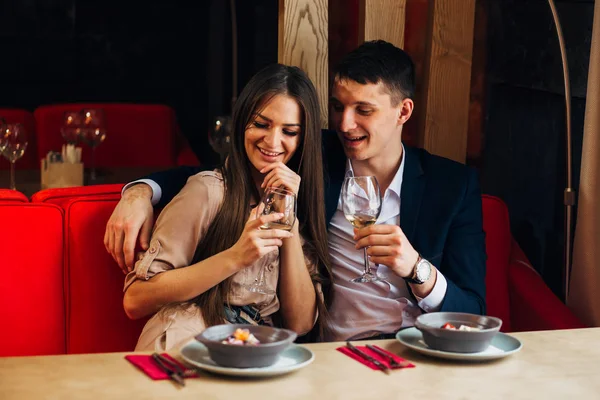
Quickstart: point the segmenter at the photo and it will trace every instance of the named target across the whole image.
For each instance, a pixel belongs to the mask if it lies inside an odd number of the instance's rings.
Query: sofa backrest
[[[95,157],[96,167],[168,167],[176,165],[177,139],[177,125],[174,111],[166,105],[148,104],[100,103],[74,103],[72,104],[63,104],[45,105],[37,108],[34,112],[38,135],[38,158],[44,158],[48,151],[59,151],[65,142],[60,132],[65,111],[78,111],[84,108],[98,108],[104,110],[106,122],[106,138],[102,144],[97,147]],[[83,150],[82,161],[87,165],[91,158],[90,146],[82,145]]]
[[[0,219],[2,226],[0,245],[0,253],[2,257],[0,264],[1,275],[0,282],[0,319],[2,326],[0,330],[0,356],[40,355],[61,354],[65,353],[65,330],[63,256],[63,211],[55,205],[0,201]]]
[[[15,190],[0,188],[0,202],[6,202],[10,201],[11,202],[27,203],[30,201],[29,200],[26,195],[16,190]]]
[[[67,279],[68,295],[66,301],[67,333],[67,353],[86,353],[128,351],[133,351],[146,319],[132,321],[126,315],[122,306],[124,276],[117,264],[107,252],[103,243],[104,232],[108,220],[121,195],[103,195],[96,198],[88,197],[76,198],[65,204],[65,268]]]
[[[511,251],[511,236],[508,210],[504,202],[495,196],[482,195],[483,217],[483,227],[486,234],[486,251],[487,255],[486,272],[486,294],[487,314],[503,319],[502,331],[511,332],[510,305],[508,275],[509,262]]]

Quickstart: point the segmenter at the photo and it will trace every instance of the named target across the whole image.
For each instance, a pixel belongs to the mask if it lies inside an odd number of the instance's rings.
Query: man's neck
[[[398,157],[389,158],[380,157],[376,157],[366,160],[361,161],[355,160],[351,160],[352,164],[352,168],[355,176],[375,176],[378,181],[382,195],[383,195],[391,183],[401,163],[403,155],[403,148],[401,147]]]

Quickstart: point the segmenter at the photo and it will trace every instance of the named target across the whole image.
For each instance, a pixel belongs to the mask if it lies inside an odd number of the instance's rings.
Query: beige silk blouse
[[[158,218],[152,236],[149,248],[137,262],[134,269],[125,277],[124,292],[136,280],[147,280],[159,273],[176,268],[186,267],[190,265],[197,246],[215,217],[223,200],[224,192],[224,180],[218,171],[205,171],[190,177],[182,190],[163,210]],[[206,328],[200,309],[194,305],[184,306],[171,305],[164,307],[147,322],[138,340],[135,351],[163,351],[178,347]],[[250,266],[241,270],[232,276],[231,292],[229,300],[232,305],[251,305],[258,309],[264,320],[268,322],[271,315],[279,310],[279,301],[276,295],[267,295],[249,292],[243,286],[252,283],[264,265],[266,285],[276,291],[279,272],[279,251],[277,250],[266,255]],[[314,265],[306,260],[308,268],[312,271]],[[206,266],[210,268],[218,268],[218,266]]]

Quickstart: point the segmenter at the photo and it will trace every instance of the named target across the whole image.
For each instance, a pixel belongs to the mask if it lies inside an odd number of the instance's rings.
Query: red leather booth
[[[106,223],[119,198],[121,185],[103,185],[65,189],[49,189],[35,195],[32,203],[0,200],[0,219],[3,223],[3,235],[0,245],[3,273],[0,283],[0,319],[8,329],[3,329],[0,334],[3,345],[0,349],[0,356],[19,355],[131,351],[146,320],[132,321],[127,318],[122,307],[123,273],[104,249],[103,238]],[[488,258],[486,283],[488,314],[502,318],[504,332],[531,330],[577,328],[585,327],[550,290],[532,267],[510,234],[507,208],[499,198],[483,195],[484,226]]]

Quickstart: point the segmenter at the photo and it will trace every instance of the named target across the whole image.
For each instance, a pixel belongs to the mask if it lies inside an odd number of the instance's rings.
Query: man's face
[[[412,109],[412,102],[408,100],[400,101],[398,105],[393,105],[391,97],[381,82],[377,84],[363,84],[347,79],[341,80],[335,79],[330,102],[331,120],[345,149],[346,156],[352,160],[361,161],[373,161],[380,158],[385,160],[389,157],[401,157],[401,139],[402,125],[410,116]],[[407,116],[404,107],[405,101],[411,102],[411,106]]]

